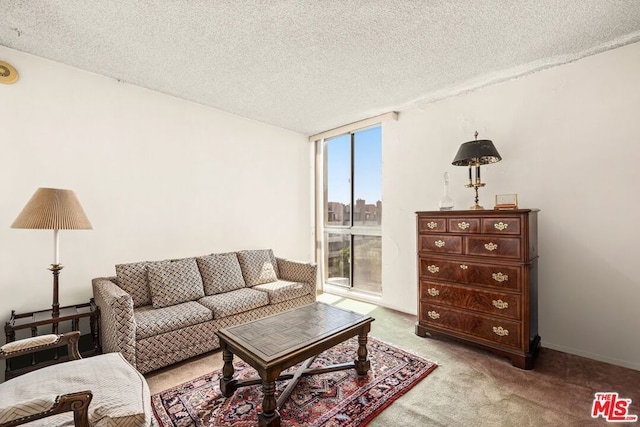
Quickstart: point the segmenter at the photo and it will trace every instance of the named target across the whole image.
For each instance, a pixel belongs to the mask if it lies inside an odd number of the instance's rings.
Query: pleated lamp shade
[[[11,228],[28,229],[51,229],[55,230],[72,229],[92,229],[92,226],[75,194],[72,190],[48,188],[38,188],[11,226]]]

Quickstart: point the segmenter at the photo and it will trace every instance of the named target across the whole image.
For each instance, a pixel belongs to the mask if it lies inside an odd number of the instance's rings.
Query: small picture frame
[[[518,205],[517,194],[496,194],[495,197],[495,204],[494,209],[498,210],[502,210],[517,209]]]

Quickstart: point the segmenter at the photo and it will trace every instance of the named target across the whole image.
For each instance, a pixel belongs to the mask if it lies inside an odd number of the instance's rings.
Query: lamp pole
[[[55,228],[54,231],[54,262],[49,269],[53,275],[53,292],[52,313],[52,317],[59,317],[59,277],[60,271],[63,267],[59,262],[59,229]]]

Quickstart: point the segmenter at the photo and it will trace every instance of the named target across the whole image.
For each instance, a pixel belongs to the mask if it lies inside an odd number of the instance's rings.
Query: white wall
[[[60,304],[65,305],[87,302],[92,295],[90,278],[115,274],[115,263],[194,256],[221,251],[257,248],[273,248],[276,255],[309,261],[313,259],[311,207],[309,201],[311,148],[306,136],[92,74],[0,46],[0,58],[14,65],[20,74],[20,80],[12,85],[0,85],[0,179],[3,188],[0,198],[0,321],[8,320],[11,310],[22,312],[49,308],[51,304],[52,274],[46,269],[53,261],[53,232],[48,230],[22,230],[9,227],[37,187],[71,188],[75,191],[93,225],[93,231],[60,231],[60,262],[65,266],[60,275]]]
[[[416,314],[416,263],[415,210],[437,210],[442,191],[442,174],[447,170],[451,178],[451,193],[457,209],[467,209],[473,202],[473,190],[464,188],[467,172],[465,168],[450,166],[459,144],[473,139],[475,129],[481,138],[492,140],[504,159],[499,163],[481,168],[487,187],[480,189],[480,203],[492,208],[494,194],[518,193],[521,208],[539,208],[539,330],[544,346],[640,370],[640,341],[636,338],[639,327],[640,281],[637,270],[638,242],[640,237],[638,185],[640,178],[640,43],[631,45],[422,107],[400,112],[399,121],[387,123],[383,131],[383,194],[385,210],[383,217],[383,304]]]

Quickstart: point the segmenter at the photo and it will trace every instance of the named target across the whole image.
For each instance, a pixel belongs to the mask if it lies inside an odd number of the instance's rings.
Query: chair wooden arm
[[[11,427],[20,425],[37,420],[69,411],[73,411],[74,415],[74,423],[75,427],[89,427],[88,407],[93,397],[91,391],[84,391],[57,396],[53,405],[45,410],[35,413],[22,416],[0,424],[0,427]]]
[[[0,359],[6,359],[36,352],[47,349],[65,346],[66,344],[68,351],[68,356],[70,360],[76,360],[81,358],[78,346],[80,335],[80,331],[74,331],[59,335],[55,335],[51,334],[28,338],[8,343],[0,347]]]

